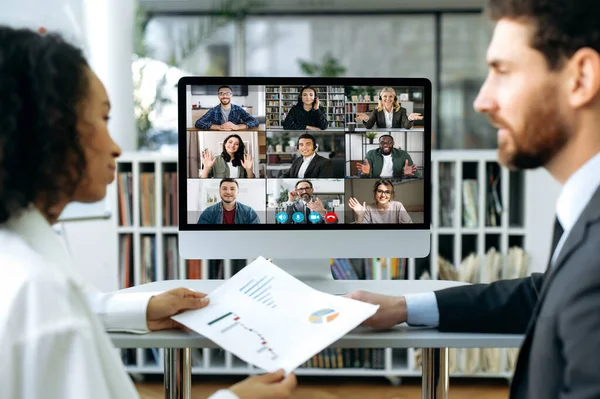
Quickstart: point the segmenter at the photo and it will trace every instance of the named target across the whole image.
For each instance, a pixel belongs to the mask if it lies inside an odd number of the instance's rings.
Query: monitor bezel
[[[432,216],[431,211],[431,156],[432,136],[431,132],[432,112],[432,85],[429,79],[409,77],[398,78],[368,77],[244,77],[187,76],[180,78],[178,85],[178,203],[179,231],[300,231],[304,230],[313,231],[383,231],[430,230]],[[377,86],[381,87],[414,86],[424,87],[424,155],[423,173],[424,189],[424,223],[394,224],[359,224],[349,223],[327,224],[275,224],[269,223],[249,225],[200,225],[187,223],[187,162],[187,106],[186,89],[188,85],[237,85],[260,86],[274,85],[351,86]]]

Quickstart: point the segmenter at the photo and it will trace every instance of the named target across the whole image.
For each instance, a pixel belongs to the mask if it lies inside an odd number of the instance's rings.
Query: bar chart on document
[[[247,296],[255,301],[264,305],[268,307],[275,308],[277,307],[274,297],[271,290],[272,288],[270,284],[273,281],[274,277],[264,276],[256,280],[252,278],[243,285],[239,290],[242,294]]]

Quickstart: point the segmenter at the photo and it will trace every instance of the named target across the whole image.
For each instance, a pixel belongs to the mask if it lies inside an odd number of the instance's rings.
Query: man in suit
[[[524,169],[543,167],[564,187],[558,200],[552,251],[546,272],[525,278],[442,290],[434,292],[396,297],[360,292],[351,293],[349,297],[381,305],[378,312],[365,323],[376,328],[386,328],[402,322],[412,325],[437,326],[440,331],[506,333],[525,334],[510,391],[510,398],[544,399],[561,398],[600,398],[600,178],[600,23],[600,2],[583,0],[491,0],[489,9],[496,24],[487,54],[489,73],[474,104],[475,109],[486,114],[498,131],[499,160],[506,167]]]
[[[294,160],[290,168],[283,173],[281,177],[284,178],[334,178],[332,164],[331,160],[323,157],[316,153],[317,146],[315,137],[310,134],[306,133],[299,136],[297,143],[297,148],[301,155],[301,156]]]
[[[287,220],[283,223],[288,224],[321,224],[338,223],[337,218],[329,219],[327,215],[333,213],[314,193],[312,182],[308,180],[300,180],[295,185],[295,189],[288,193],[288,199],[286,206]]]

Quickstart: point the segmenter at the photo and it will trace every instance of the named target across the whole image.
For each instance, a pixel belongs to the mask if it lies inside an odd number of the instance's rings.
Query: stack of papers
[[[171,318],[211,340],[221,347],[245,361],[269,372],[283,368],[287,374],[358,326],[376,312],[379,306],[317,291],[287,273],[264,258],[259,257],[209,294],[210,303],[206,308],[185,312]]]

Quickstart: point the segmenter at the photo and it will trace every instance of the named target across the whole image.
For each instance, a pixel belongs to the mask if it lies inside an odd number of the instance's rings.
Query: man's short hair
[[[385,137],[388,137],[392,139],[393,142],[394,140],[394,139],[392,135],[388,134],[383,134],[385,135],[381,135],[378,140],[380,143],[381,141],[381,139]]]
[[[228,182],[234,182],[239,189],[239,185],[237,181],[233,178],[224,178],[220,181],[219,188],[221,188],[222,184]]]
[[[531,47],[543,54],[551,70],[555,70],[561,67],[566,58],[570,58],[579,48],[590,47],[600,54],[600,1],[594,0],[489,0],[489,11],[491,18],[495,21],[505,18],[507,19],[533,23],[534,31],[530,43]]]
[[[232,92],[234,91],[231,88],[231,87],[224,85],[225,86],[220,86],[217,91],[218,94],[221,90],[221,89],[226,88],[230,90]]]
[[[312,182],[310,180],[304,179],[303,180],[299,180],[295,185],[295,187],[296,189],[298,185],[303,182],[308,183],[310,186],[310,188],[313,188]]]
[[[304,133],[298,137],[297,144],[298,148],[300,139],[308,139],[312,140],[313,148],[316,148],[316,140],[314,136],[308,133]]]

